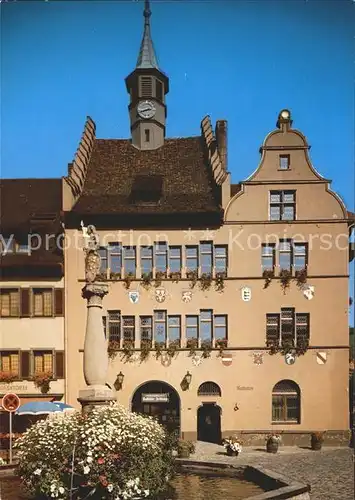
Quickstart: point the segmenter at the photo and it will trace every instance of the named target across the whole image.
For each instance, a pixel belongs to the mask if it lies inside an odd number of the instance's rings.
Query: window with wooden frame
[[[212,347],[213,336],[212,331],[213,333],[213,315],[211,310],[201,310],[200,313],[200,337],[201,343],[210,343]]]
[[[53,304],[53,288],[32,288],[32,316],[37,317],[49,317],[53,316],[54,311]]]
[[[165,347],[166,345],[167,336],[166,319],[166,311],[160,310],[156,311],[154,311],[154,343]]]
[[[279,170],[289,170],[290,168],[290,155],[288,154],[281,154],[283,155],[279,155]]]
[[[181,273],[182,259],[181,254],[182,256],[182,250],[180,246],[169,246],[169,269],[170,273]]]
[[[174,344],[179,346],[180,348],[181,342],[181,316],[177,315],[170,315],[172,316],[168,316],[168,344]]]
[[[310,337],[310,313],[296,313],[294,308],[281,308],[281,314],[276,313],[268,314],[266,316],[266,340],[267,346],[276,345],[274,346],[287,345],[291,347],[303,346],[308,345]]]
[[[155,250],[155,267],[156,273],[162,273],[166,275],[168,262],[168,250],[167,243],[165,242],[156,242],[154,246]]]
[[[151,316],[140,316],[140,337],[141,343],[143,342],[148,345],[152,346],[153,328],[153,317]]]
[[[122,336],[123,342],[127,341],[134,342],[135,340],[135,317],[133,316],[123,316],[122,319]]]
[[[201,242],[200,245],[200,256],[201,270],[201,274],[212,275],[213,257],[213,247],[212,242]]]
[[[114,242],[110,242],[107,247],[101,247],[99,250],[99,254],[101,259],[100,264],[100,273],[107,274],[107,272],[113,273],[121,275],[122,261],[122,247],[120,243]]]
[[[262,262],[262,271],[273,271],[275,266],[276,258],[276,245],[273,243],[265,243],[263,244],[262,245],[262,254],[261,258]]]
[[[293,242],[293,266],[295,271],[300,271],[304,269],[307,269],[308,263],[308,245],[307,243],[303,243]]]
[[[296,336],[295,334],[296,345],[308,346],[309,341],[310,337],[310,313],[296,313]]]
[[[20,294],[19,289],[13,288],[2,288],[0,291],[0,317],[19,317],[20,313]]]
[[[214,263],[215,273],[224,275],[225,277],[227,276],[228,262],[228,247],[224,245],[215,245],[214,248]]]
[[[295,220],[296,212],[296,190],[286,190],[284,191],[270,191],[269,196],[269,219],[278,221],[289,220]]]
[[[105,274],[107,273],[108,265],[107,247],[100,247],[98,252],[100,257],[100,273]]]
[[[20,360],[19,351],[9,351],[5,350],[0,352],[0,367],[1,377],[11,376],[19,378],[20,372]]]
[[[214,331],[214,342],[220,341],[224,340],[227,344],[228,339],[227,322],[227,315],[214,315],[213,329]]]
[[[282,380],[275,385],[272,392],[272,423],[281,423],[300,424],[300,391],[299,387],[295,382],[288,380]]]
[[[107,316],[104,316],[105,337],[110,341],[112,341],[120,343],[121,335],[121,318],[120,311],[116,310],[107,311]]]
[[[186,330],[185,337],[186,335],[186,340],[195,339],[197,340],[199,336],[199,316],[197,315],[187,315],[186,318]]]
[[[129,275],[137,276],[136,275],[136,247],[124,246],[123,249],[123,261],[124,275],[125,277]]]
[[[280,240],[279,247],[279,265],[280,271],[285,270],[292,272],[292,244],[291,240]]]
[[[186,265],[187,273],[192,272],[197,272],[198,270],[199,265],[198,252],[198,246],[186,246]]]
[[[53,351],[41,350],[34,350],[33,353],[33,376],[41,373],[51,373],[53,377]]]
[[[153,276],[153,247],[151,246],[143,246],[141,247],[140,248],[140,259],[141,273],[142,275],[146,275]]]

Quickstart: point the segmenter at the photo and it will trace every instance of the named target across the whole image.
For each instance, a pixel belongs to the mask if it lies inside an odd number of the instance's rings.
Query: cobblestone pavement
[[[240,457],[230,457],[226,455],[222,446],[202,442],[198,442],[196,446],[196,453],[190,456],[191,460],[196,460],[229,463],[235,465],[245,465],[260,466],[286,476],[302,483],[311,485],[311,500],[354,500],[354,459],[353,450],[349,448],[324,447],[321,451],[313,451],[307,448],[289,447],[281,447],[277,454],[267,454],[265,448],[253,447],[244,447]]]

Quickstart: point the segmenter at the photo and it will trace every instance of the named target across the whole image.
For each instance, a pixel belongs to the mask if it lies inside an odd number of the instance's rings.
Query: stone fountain
[[[83,413],[86,413],[96,406],[107,404],[115,399],[113,391],[106,384],[106,379],[108,367],[108,360],[107,345],[103,329],[102,314],[102,302],[104,297],[108,292],[108,284],[97,281],[100,268],[99,239],[94,226],[90,225],[86,228],[82,225],[84,239],[85,267],[85,277],[86,283],[82,290],[82,297],[87,300],[87,316],[84,349],[84,358],[83,365],[85,382],[88,386],[84,389],[79,391],[79,396],[78,400],[81,404]]]

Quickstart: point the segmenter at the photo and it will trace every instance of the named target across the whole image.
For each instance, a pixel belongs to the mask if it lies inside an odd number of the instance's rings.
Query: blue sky
[[[311,158],[316,169],[325,177],[333,179],[333,188],[342,196],[350,210],[354,210],[354,40],[355,4],[352,0],[206,1],[180,0],[160,1],[152,0],[152,33],[160,65],[170,78],[170,92],[167,97],[168,110],[167,133],[170,137],[200,134],[200,120],[209,113],[214,123],[217,119],[227,119],[229,124],[229,168],[234,183],[242,180],[255,170],[259,160],[259,148],[266,134],[275,127],[278,112],[285,107],[291,109],[295,127],[305,133],[311,146]],[[55,177],[66,175],[68,162],[72,160],[82,132],[86,116],[90,115],[97,124],[97,137],[108,138],[129,137],[128,99],[123,79],[134,69],[141,39],[143,24],[143,2],[131,1],[28,1],[1,3],[1,122],[1,177]]]

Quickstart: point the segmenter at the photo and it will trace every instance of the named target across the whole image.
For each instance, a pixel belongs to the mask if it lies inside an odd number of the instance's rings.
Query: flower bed
[[[96,408],[87,415],[82,416],[79,412],[70,412],[56,413],[33,425],[16,443],[19,461],[19,473],[28,492],[36,497],[79,500],[87,497],[91,499],[127,499],[153,497],[164,491],[173,472],[173,461],[171,449],[163,428],[151,418],[129,412],[115,402],[108,406]]]

